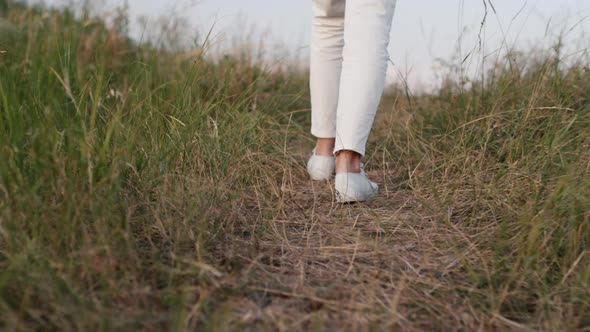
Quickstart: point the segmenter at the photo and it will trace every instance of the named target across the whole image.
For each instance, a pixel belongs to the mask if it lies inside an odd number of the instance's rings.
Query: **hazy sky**
[[[393,63],[389,80],[399,80],[401,75],[407,77],[412,86],[436,86],[439,58],[449,61],[454,54],[463,58],[473,49],[478,50],[478,37],[485,10],[482,0],[399,0],[392,30],[390,52]],[[194,35],[198,30],[201,35],[215,23],[215,42],[225,47],[238,37],[257,41],[263,31],[270,31],[270,40],[282,42],[290,51],[291,57],[307,58],[311,17],[311,0],[127,0],[132,17],[146,16],[155,17],[173,14],[184,16],[194,27]],[[507,45],[528,51],[534,47],[551,46],[556,40],[557,34],[564,33],[570,52],[584,50],[588,45],[588,36],[583,32],[590,31],[590,0],[491,0],[495,8],[496,14],[490,8],[482,38],[486,56],[493,57],[496,50]],[[477,67],[476,61],[467,61],[466,66]],[[125,1],[107,0],[110,4],[123,4]],[[269,49],[274,47],[272,43],[266,43]],[[475,59],[482,59],[479,54]]]

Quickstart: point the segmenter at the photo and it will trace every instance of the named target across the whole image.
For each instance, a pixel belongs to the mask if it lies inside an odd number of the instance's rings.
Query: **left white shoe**
[[[307,170],[312,180],[320,181],[321,180],[327,180],[331,179],[334,173],[335,169],[335,156],[326,156],[316,155],[315,149],[312,151],[312,155],[309,159],[307,165]]]

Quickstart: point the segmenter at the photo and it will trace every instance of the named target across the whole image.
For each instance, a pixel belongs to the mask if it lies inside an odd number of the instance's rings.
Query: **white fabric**
[[[336,138],[335,152],[342,150],[351,150],[365,155],[365,147],[385,84],[385,77],[389,56],[387,50],[396,0],[313,0],[313,21],[311,47],[310,80],[312,111],[312,125],[311,132],[314,136],[324,138]]]

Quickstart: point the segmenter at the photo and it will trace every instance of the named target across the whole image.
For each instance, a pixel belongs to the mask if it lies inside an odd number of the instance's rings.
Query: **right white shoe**
[[[307,170],[312,180],[327,180],[331,179],[334,173],[335,169],[335,156],[326,156],[316,155],[315,148],[312,152],[312,155],[309,159],[307,165]]]
[[[361,173],[337,173],[335,179],[336,199],[338,203],[359,202],[367,201],[377,196],[379,188],[377,184],[369,180],[363,168],[361,168]]]

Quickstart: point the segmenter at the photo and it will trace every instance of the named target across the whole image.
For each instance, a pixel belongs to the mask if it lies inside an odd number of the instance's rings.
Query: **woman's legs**
[[[312,124],[311,133],[318,138],[315,151],[319,155],[332,155],[334,147],[336,134],[336,114],[338,105],[340,78],[342,67],[342,55],[344,44],[344,22],[345,0],[313,0],[313,19],[311,45],[310,81],[312,112]]]
[[[334,169],[334,158],[326,157],[332,148],[337,157],[335,186],[338,201],[343,202],[364,201],[374,196],[378,190],[378,185],[369,180],[362,170],[360,161],[365,152],[365,147],[385,84],[385,78],[388,58],[387,47],[396,0],[313,0],[314,10],[311,49],[311,69],[310,78],[312,106],[312,134],[317,137],[316,152],[308,161],[308,170],[312,179],[327,179]]]
[[[343,51],[343,58],[339,91],[336,126],[336,143],[334,151],[337,155],[337,171],[352,172],[358,172],[360,168],[360,159],[365,153],[365,147],[384,88],[387,65],[389,57],[387,49],[389,43],[391,26],[397,0],[347,0],[345,9],[346,13],[344,32],[345,45]],[[343,153],[338,151],[350,151]]]

